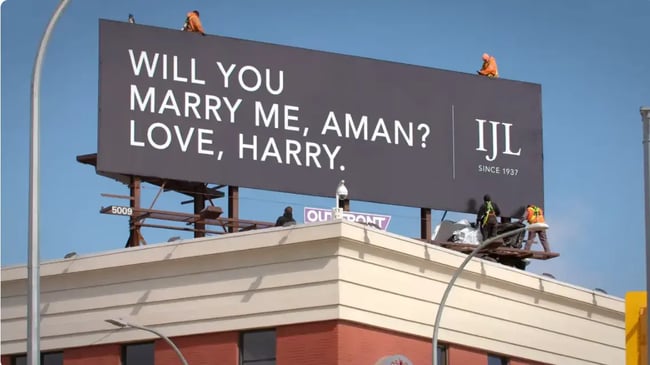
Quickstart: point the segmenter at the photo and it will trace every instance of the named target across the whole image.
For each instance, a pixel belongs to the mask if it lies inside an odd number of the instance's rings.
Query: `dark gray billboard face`
[[[543,205],[541,94],[540,85],[503,80],[492,80],[474,75],[242,40],[108,21],[100,21],[100,81],[98,171],[113,172],[333,197],[339,180],[345,179],[351,199],[464,212],[475,212],[484,193],[490,193],[505,215],[513,215],[527,202]]]

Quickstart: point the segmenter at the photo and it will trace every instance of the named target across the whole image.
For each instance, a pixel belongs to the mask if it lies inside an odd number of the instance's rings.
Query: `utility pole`
[[[645,221],[645,236],[646,270],[646,293],[650,293],[650,107],[641,107],[640,111],[641,113],[643,125],[643,138],[644,160],[644,179]],[[646,328],[650,328],[650,316],[646,316]],[[650,359],[650,354],[648,351],[649,346],[646,346],[646,359]],[[646,308],[649,308],[648,304],[646,299]]]

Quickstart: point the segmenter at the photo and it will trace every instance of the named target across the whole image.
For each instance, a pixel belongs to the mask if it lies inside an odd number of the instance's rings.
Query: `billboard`
[[[491,194],[506,216],[515,214],[525,203],[543,204],[541,89],[540,85],[501,79],[494,80],[469,74],[217,36],[202,37],[198,34],[120,22],[100,20],[98,171],[229,185],[320,196],[332,196],[339,181],[344,178],[354,200],[475,213],[485,192]]]

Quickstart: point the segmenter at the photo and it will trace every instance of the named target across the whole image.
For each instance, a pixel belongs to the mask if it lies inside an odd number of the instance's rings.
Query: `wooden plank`
[[[495,256],[506,257],[527,258],[541,260],[546,260],[560,256],[560,254],[556,252],[533,251],[508,247],[489,247],[481,252]],[[472,252],[477,246],[476,244],[446,242],[430,241],[432,243],[445,248],[468,254]]]

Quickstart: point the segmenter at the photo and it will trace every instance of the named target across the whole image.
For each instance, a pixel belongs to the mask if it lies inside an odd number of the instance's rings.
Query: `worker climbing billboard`
[[[100,22],[100,50],[98,171],[230,185],[329,197],[342,178],[354,193],[351,199],[464,212],[475,212],[484,193],[488,192],[498,201],[505,216],[514,216],[526,202],[543,205],[543,174],[541,96],[541,85],[502,79],[488,79],[476,75],[217,36],[200,37],[188,32],[105,20]]]

